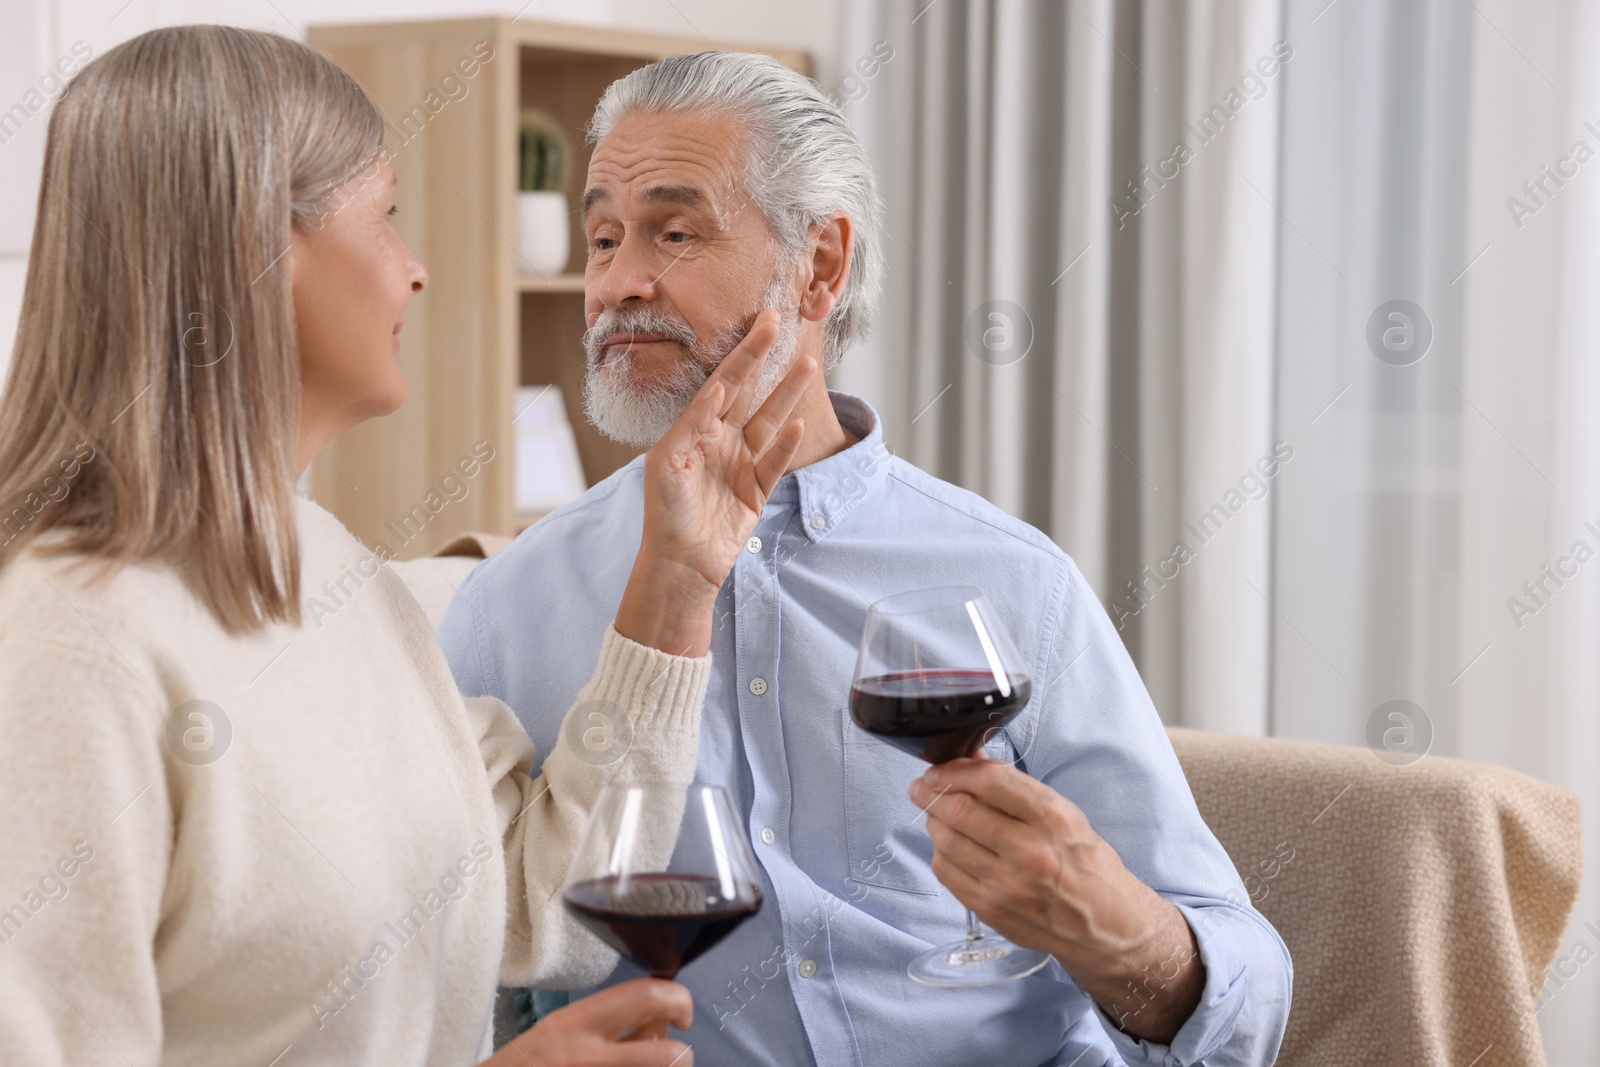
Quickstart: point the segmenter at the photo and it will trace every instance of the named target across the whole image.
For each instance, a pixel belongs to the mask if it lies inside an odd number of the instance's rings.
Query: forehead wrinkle
[[[686,170],[689,180],[665,174],[659,176],[660,185],[697,186],[705,198],[703,207],[718,218],[722,217],[718,194],[723,190],[740,189],[745,138],[743,130],[730,130],[695,116],[672,127],[665,137],[645,134],[625,120],[602,140],[590,162],[590,188],[585,193],[580,218],[587,218],[588,210],[611,197],[610,184],[626,187],[649,181],[654,171]]]
[[[685,154],[665,154],[640,152],[632,160],[598,158],[591,163],[591,173],[602,181],[622,185],[630,185],[657,178],[661,184],[694,185],[716,185],[719,178],[724,185],[728,183],[727,168],[712,163],[703,158]]]

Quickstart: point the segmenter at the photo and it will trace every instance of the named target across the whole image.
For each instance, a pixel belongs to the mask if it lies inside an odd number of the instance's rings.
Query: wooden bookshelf
[[[397,184],[398,230],[431,273],[429,289],[411,302],[398,358],[408,383],[408,400],[396,414],[355,427],[333,442],[313,467],[312,495],[371,546],[382,544],[402,559],[425,554],[468,529],[513,535],[537,518],[514,510],[514,419],[517,386],[555,384],[562,390],[588,484],[597,483],[637,454],[593,431],[581,412],[584,246],[575,210],[591,152],[581,133],[606,86],[634,69],[670,55],[716,48],[762,51],[809,75],[808,54],[742,44],[519,19],[480,19],[314,26],[307,40],[354,75],[387,118]],[[550,113],[566,128],[574,150],[565,188],[571,212],[571,257],[564,272],[551,277],[519,272],[515,243],[518,115],[530,105]],[[476,449],[494,456],[466,478],[457,465]],[[480,59],[471,78],[457,64]]]

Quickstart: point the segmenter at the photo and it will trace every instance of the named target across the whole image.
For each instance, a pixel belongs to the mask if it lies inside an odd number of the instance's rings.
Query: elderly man
[[[1200,817],[1154,708],[1100,603],[1068,557],[1040,532],[887,453],[876,413],[860,399],[827,391],[819,375],[795,412],[804,419],[804,440],[727,582],[690,582],[716,609],[710,637],[714,668],[703,719],[699,778],[728,788],[753,838],[765,900],[760,912],[682,974],[698,1008],[690,1038],[699,1064],[930,1065],[1271,1064],[1290,1005],[1291,963],[1280,937],[1250,904],[1232,864]],[[613,83],[598,106],[581,219],[587,239],[587,409],[594,424],[613,438],[644,447],[666,430],[720,358],[750,330],[772,345],[763,392],[803,355],[832,367],[869,326],[881,274],[880,217],[872,172],[853,130],[813,83],[765,56],[709,53],[662,60]],[[636,461],[541,522],[473,573],[453,605],[440,635],[464,693],[498,695],[515,708],[542,753],[561,743],[624,767],[629,724],[597,708],[593,736],[557,737],[561,714],[579,689],[624,587],[642,532],[643,480]],[[1034,698],[988,747],[990,758],[929,767],[855,728],[846,707],[867,606],[894,592],[950,583],[984,587],[1026,660]],[[1054,958],[1033,976],[975,989],[928,988],[907,978],[907,961],[961,932],[960,900],[1002,935]]]

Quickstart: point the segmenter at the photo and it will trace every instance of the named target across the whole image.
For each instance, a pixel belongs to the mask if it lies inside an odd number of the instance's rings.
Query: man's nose
[[[619,307],[632,298],[648,303],[655,301],[662,270],[659,261],[651,252],[647,242],[635,235],[625,235],[606,266],[597,288],[597,295],[606,307]]]

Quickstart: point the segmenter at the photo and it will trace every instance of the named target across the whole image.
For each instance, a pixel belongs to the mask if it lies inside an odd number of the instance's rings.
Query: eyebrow
[[[708,203],[706,196],[698,187],[690,185],[655,185],[644,190],[641,198],[647,202],[676,204],[688,207],[705,207]],[[579,218],[586,219],[594,207],[610,198],[610,193],[605,187],[595,186],[586,191],[582,199]]]

